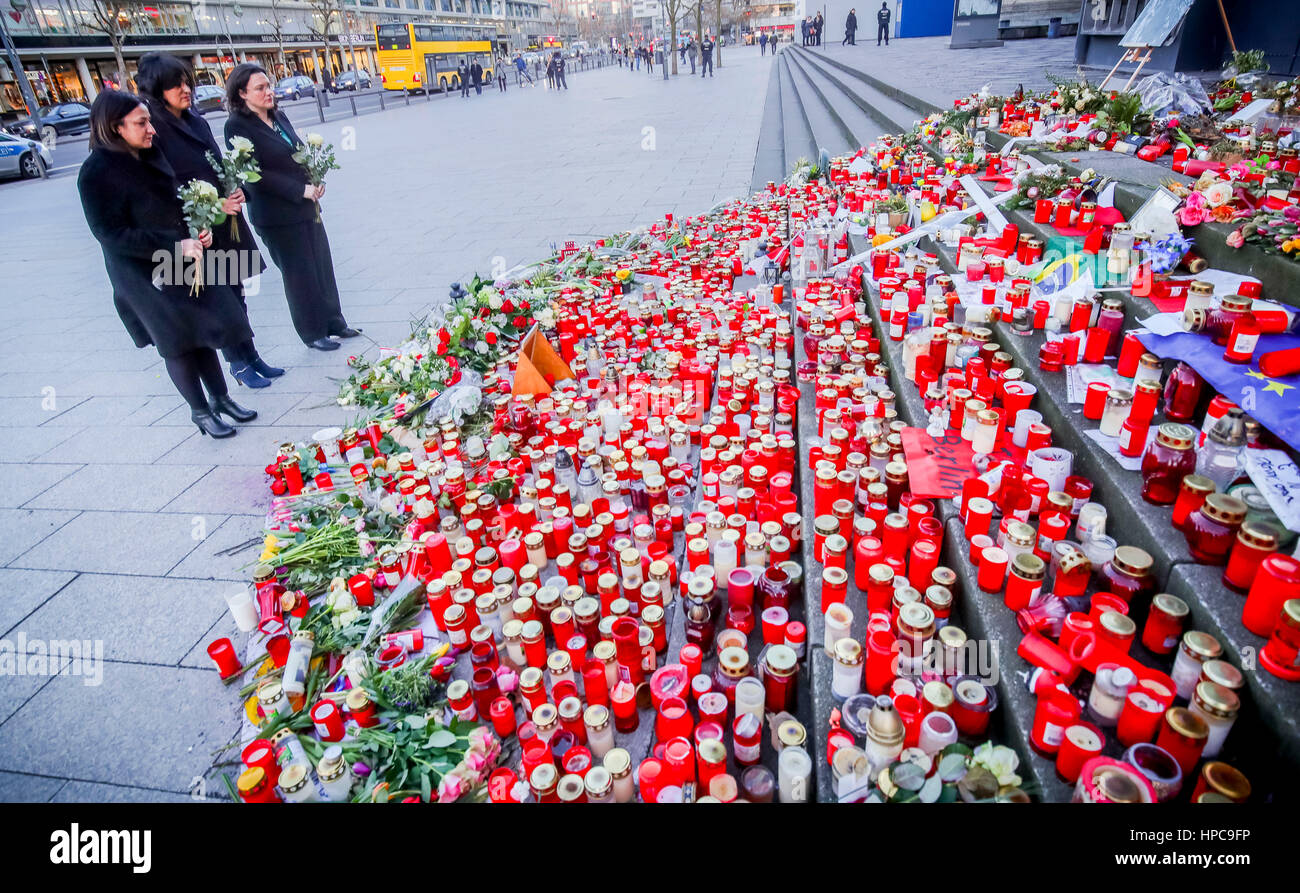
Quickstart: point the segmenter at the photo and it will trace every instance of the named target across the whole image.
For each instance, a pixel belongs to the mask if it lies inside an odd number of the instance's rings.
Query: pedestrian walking
[[[348,325],[343,314],[326,231],[319,214],[319,200],[325,195],[325,185],[312,186],[303,167],[291,157],[303,143],[286,116],[276,108],[273,87],[265,71],[254,63],[240,63],[228,76],[226,104],[229,114],[223,131],[228,144],[234,137],[245,137],[253,143],[253,153],[260,166],[261,180],[247,185],[250,220],[283,278],[284,289],[295,331],[304,343],[316,350],[336,350],[340,345],[329,337],[352,338],[361,333]]]
[[[886,46],[889,42],[889,30],[891,15],[887,2],[882,2],[881,9],[877,12],[878,32],[878,48],[881,44],[882,38]]]
[[[495,68],[499,92],[506,92],[507,88],[506,67],[505,60],[501,59],[496,63]]]
[[[846,44],[855,46],[855,33],[857,29],[857,23],[855,9],[851,8],[846,19],[845,28],[845,37],[842,46]]]
[[[822,36],[824,24],[824,19],[820,12],[815,16],[813,25],[815,41],[814,42],[816,46],[822,46]]]
[[[460,86],[462,98],[468,98],[470,86],[470,72],[467,63],[462,59],[457,70],[457,75]]]
[[[481,95],[483,82],[484,70],[479,61],[475,59],[470,68],[470,73],[475,89],[477,95]]]
[[[547,77],[547,85],[548,89],[556,89],[556,59],[553,57],[548,60],[546,71]]]
[[[687,54],[689,58],[691,67],[691,75],[696,74],[696,62],[698,55],[698,48],[692,37],[688,42],[687,49]]]
[[[707,73],[709,77],[713,77],[713,66],[712,55],[714,44],[710,35],[706,33],[701,44],[701,79]]]
[[[517,82],[517,86],[521,86],[526,78],[530,85],[533,84],[533,78],[528,74],[527,65],[521,54],[516,54],[515,63]]]
[[[809,34],[811,19],[807,16],[800,24],[801,32],[802,46],[806,47],[808,46]]]
[[[155,134],[148,107],[136,96],[110,89],[102,90],[90,110],[90,153],[78,174],[78,189],[88,226],[101,247],[117,313],[137,347],[155,346],[173,383],[191,409],[191,418],[203,434],[225,438],[237,432],[220,418],[221,414],[245,423],[258,415],[231,400],[216,351],[250,341],[253,336],[234,290],[219,283],[205,284],[194,296],[185,282],[154,283],[158,252],[167,257],[179,248],[187,268],[191,258],[201,263],[205,249],[214,243],[210,230],[190,238],[177,192],[180,184],[164,155],[152,146]]]
[[[654,67],[653,69],[654,61],[654,46],[652,42],[646,49],[646,54],[647,70],[649,74],[653,75]]]
[[[768,42],[768,38],[765,32],[760,35],[760,39],[759,39],[761,51],[761,55],[765,55],[767,47]]]
[[[203,180],[220,189],[222,185],[207,157],[220,158],[222,152],[206,120],[191,109],[194,84],[192,72],[186,63],[167,53],[148,53],[139,60],[136,78],[138,88],[149,109],[155,133],[152,146],[168,161],[180,185],[195,179]],[[220,283],[234,290],[248,324],[243,280],[260,274],[267,269],[251,230],[242,213],[246,197],[241,188],[224,199],[223,211],[234,220],[238,238],[232,237],[230,226],[219,226],[212,232],[212,248],[219,258],[235,258],[235,263],[221,263],[219,270],[235,274],[233,281]],[[257,388],[270,386],[271,380],[284,374],[284,370],[268,364],[259,356],[251,337],[246,341],[224,349],[223,354],[232,375],[241,385]]]
[[[539,57],[534,57],[533,65],[534,69],[534,74],[537,80],[540,80],[542,67],[542,64]]]

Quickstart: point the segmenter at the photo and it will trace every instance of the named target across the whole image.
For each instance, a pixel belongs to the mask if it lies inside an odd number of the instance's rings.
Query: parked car
[[[47,146],[42,142],[6,133],[0,131],[0,176],[20,176],[24,178],[34,178],[42,176],[52,164],[52,156]]]
[[[51,142],[55,137],[88,133],[90,128],[89,118],[90,110],[89,106],[80,102],[56,103],[40,110],[42,126],[39,135],[31,118],[24,117],[17,120],[7,128],[10,133],[30,139],[40,139]]]
[[[286,77],[280,80],[274,92],[277,100],[297,100],[304,96],[316,96],[316,85],[310,78],[300,75]]]
[[[360,89],[370,89],[372,84],[371,76],[365,69],[358,71],[345,71],[335,77],[331,86],[331,92],[337,93],[344,90],[353,91]]]
[[[220,111],[225,109],[225,91],[220,87],[213,85],[201,85],[196,88],[192,100],[192,108],[201,115],[211,111]]]

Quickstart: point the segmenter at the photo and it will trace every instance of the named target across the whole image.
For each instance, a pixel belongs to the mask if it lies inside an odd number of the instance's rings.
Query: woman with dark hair
[[[191,408],[191,417],[202,433],[223,438],[237,433],[219,417],[223,414],[241,423],[253,420],[258,414],[231,401],[216,352],[247,341],[253,337],[237,296],[227,285],[206,284],[195,294],[175,271],[189,266],[189,258],[202,263],[204,248],[212,245],[212,234],[204,231],[198,239],[189,238],[175,175],[165,157],[152,146],[155,133],[148,109],[137,96],[105,89],[92,104],[90,154],[79,170],[78,187],[89,228],[101,245],[116,309],[137,347],[155,345],[175,386]]]
[[[150,108],[152,124],[156,132],[153,145],[167,159],[181,184],[200,178],[221,189],[217,172],[208,161],[207,154],[219,160],[222,153],[207,122],[190,108],[195,84],[190,69],[182,60],[168,54],[148,53],[139,60],[136,80],[141,96]],[[241,188],[225,199],[223,211],[236,218],[238,240],[231,237],[229,226],[218,226],[213,232],[213,249],[235,262],[221,264],[218,269],[237,273],[227,284],[236,292],[247,316],[243,280],[259,274],[267,268],[250,230],[241,213],[244,196]],[[258,354],[251,339],[223,351],[232,375],[240,384],[255,388],[268,387],[272,378],[282,376],[285,370],[268,365]]]
[[[276,108],[273,86],[264,69],[252,63],[242,63],[233,69],[227,81],[227,107],[229,115],[223,130],[227,141],[239,136],[250,140],[261,170],[261,180],[248,184],[251,220],[281,274],[294,327],[305,345],[318,350],[335,350],[340,346],[328,336],[353,337],[361,332],[348,326],[343,316],[326,231],[319,219],[316,201],[324,196],[325,186],[312,186],[304,169],[291,157],[302,143],[286,116]]]

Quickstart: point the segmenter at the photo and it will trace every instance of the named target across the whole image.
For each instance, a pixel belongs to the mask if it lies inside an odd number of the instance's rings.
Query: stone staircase
[[[1076,470],[1094,480],[1099,499],[1111,512],[1116,537],[1153,555],[1160,590],[1175,594],[1192,606],[1190,628],[1210,632],[1224,645],[1229,661],[1245,670],[1242,711],[1228,758],[1257,782],[1259,799],[1296,796],[1293,768],[1274,778],[1273,762],[1300,765],[1300,689],[1250,665],[1255,651],[1264,642],[1246,632],[1240,622],[1241,600],[1218,582],[1222,570],[1193,563],[1181,536],[1168,525],[1168,510],[1151,506],[1138,498],[1139,474],[1124,471],[1097,450],[1083,432],[1094,423],[1082,423],[1060,376],[1046,376],[1038,369],[1037,351],[1043,337],[1017,338],[1005,323],[996,323],[995,334],[1038,390],[1036,405],[1057,433],[1057,442],[1075,454]],[[799,158],[815,158],[823,147],[833,156],[867,145],[882,134],[907,132],[914,121],[939,109],[935,105],[816,50],[787,45],[774,61],[753,179],[755,190],[785,177]],[[1013,654],[1020,635],[1014,616],[996,599],[980,598],[958,520],[941,510],[949,534],[942,562],[958,571],[965,601],[960,620],[971,637],[1000,643],[1003,676],[997,687],[1001,706],[992,731],[997,739],[1016,748],[1022,756],[1021,773],[1037,798],[1054,801],[1069,800],[1073,789],[1057,780],[1052,762],[1033,752],[1028,740],[1037,702],[1015,673],[1028,665]],[[1168,170],[1112,153],[1040,153],[1041,160],[1058,163],[1075,173],[1088,165],[1109,172],[1121,182],[1116,204],[1130,217]],[[1232,254],[1206,240],[1205,253],[1212,264],[1258,276],[1267,296],[1293,304],[1294,269],[1279,270],[1275,257]],[[829,693],[829,663],[812,656],[814,734],[819,750],[824,749],[827,722],[836,703]],[[912,383],[896,382],[900,418],[924,428],[925,416]],[[1044,238],[1052,234],[1033,223],[1031,214],[1011,211],[1007,216],[1024,231]],[[1124,295],[1129,324],[1154,310],[1148,301]],[[805,593],[807,605],[820,604],[820,569],[809,568]],[[901,344],[885,341],[881,347],[891,369],[902,370]],[[835,784],[823,759],[818,766],[818,789],[825,800]],[[952,250],[926,241],[923,250],[935,251],[949,272],[956,267]],[[809,610],[809,642],[821,641],[824,629],[820,613]],[[883,325],[873,292],[866,304],[879,331]],[[852,254],[866,249],[862,239],[853,239]],[[990,145],[999,148],[1006,138],[991,134]],[[1148,654],[1148,662],[1169,669]],[[810,486],[803,496],[811,504]]]

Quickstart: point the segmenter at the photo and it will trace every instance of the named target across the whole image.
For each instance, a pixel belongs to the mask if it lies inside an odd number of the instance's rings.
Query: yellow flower
[[[621,269],[616,271],[615,278],[620,282],[628,280],[632,275],[630,270],[626,269]]]
[[[896,236],[892,234],[882,233],[878,233],[872,237],[872,243],[873,247],[880,245],[893,240]]]

